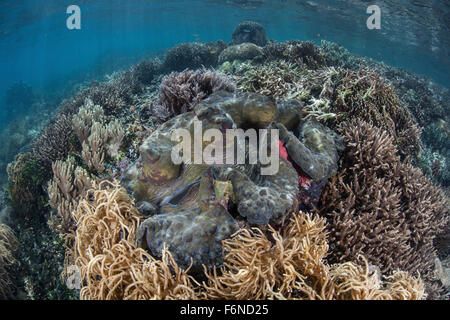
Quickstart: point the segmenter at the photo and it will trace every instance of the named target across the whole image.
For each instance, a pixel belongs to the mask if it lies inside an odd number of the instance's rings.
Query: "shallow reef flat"
[[[101,82],[90,83],[66,99],[32,141],[30,151],[19,153],[8,166],[8,193],[3,194],[0,233],[0,298],[40,299],[448,299],[449,213],[449,92],[413,74],[350,53],[338,44],[323,41],[320,46],[296,40],[281,42],[270,41],[262,25],[246,20],[232,32],[232,42],[182,43],[168,50],[163,59],[147,59]],[[231,145],[242,152],[244,163],[196,163],[189,160],[211,148],[211,138],[196,147],[195,135],[205,136],[209,129],[221,135],[232,129],[255,133],[256,152],[244,137],[216,142],[215,147]],[[171,138],[181,128],[191,138],[180,162],[175,164],[172,152],[179,142]],[[270,175],[261,174],[269,164],[261,160],[276,150],[277,171]],[[273,131],[263,145],[262,130]],[[79,282],[72,282],[76,273]]]

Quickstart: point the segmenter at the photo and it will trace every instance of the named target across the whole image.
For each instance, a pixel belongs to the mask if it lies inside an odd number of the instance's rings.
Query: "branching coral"
[[[420,135],[421,131],[407,107],[398,100],[394,87],[372,70],[367,68],[362,68],[356,71],[346,71],[345,74],[337,84],[334,93],[334,97],[332,107],[332,112],[336,113],[335,123],[339,123],[345,120],[357,119],[361,119],[387,131],[394,138],[400,154],[401,158],[411,157],[416,158],[421,148]]]
[[[269,227],[270,239],[259,229],[242,230],[232,239],[224,241],[224,245],[228,253],[225,259],[224,267],[220,271],[206,272],[209,281],[203,284],[206,290],[205,297],[215,299],[265,299],[269,298],[284,299],[419,299],[424,297],[423,284],[419,279],[408,276],[406,272],[398,272],[384,284],[381,280],[380,275],[372,271],[367,264],[363,267],[351,262],[329,266],[323,261],[328,249],[327,236],[325,229],[325,219],[300,213],[294,215],[281,233]]]
[[[391,273],[398,268],[413,273],[420,272],[426,281],[430,281],[435,255],[433,241],[449,222],[448,201],[442,191],[433,185],[419,170],[406,163],[400,161],[393,138],[385,131],[362,121],[342,124],[341,130],[348,148],[343,160],[344,169],[327,184],[321,200],[322,204],[321,214],[329,219],[328,229],[330,233],[330,240],[334,247],[332,251],[331,260],[335,262],[353,260],[363,254],[372,264],[380,267],[383,273]]]
[[[290,41],[286,41],[288,42],[275,43],[267,45],[263,49],[267,61],[279,60],[283,60],[288,61],[294,63],[304,64],[310,68],[315,69],[325,66],[326,62],[323,54],[319,48],[312,42]]]
[[[305,97],[309,93],[300,80],[304,69],[299,65],[283,61],[278,61],[276,62],[272,62],[259,66],[244,63],[240,66],[240,70],[236,72],[238,74],[232,78],[236,83],[239,90],[259,93],[276,99],[280,98],[291,99],[296,99],[300,100]]]
[[[18,249],[18,241],[12,230],[8,226],[4,224],[0,224],[0,300],[12,298],[13,294],[14,285],[7,269],[14,264],[16,260],[12,253]]]
[[[163,69],[168,72],[175,71],[181,71],[187,68],[192,69],[197,69],[203,67],[209,68],[212,67],[216,67],[218,62],[218,58],[220,54],[227,46],[226,42],[220,41],[215,42],[199,43],[184,43],[176,46],[168,50],[163,62]]]
[[[9,195],[14,213],[16,217],[25,217],[29,215],[33,215],[44,210],[45,202],[45,192],[42,186],[47,180],[48,176],[46,168],[44,168],[36,161],[31,153],[19,153],[16,157],[14,162],[10,163],[7,168],[8,176],[8,185]]]
[[[70,152],[72,148],[70,142],[71,137],[73,133],[72,126],[72,121],[71,117],[65,114],[59,114],[57,118],[46,127],[35,141],[33,145],[33,157],[42,165],[50,168],[53,162],[57,160],[64,160]]]
[[[196,71],[188,70],[181,72],[174,72],[164,77],[160,86],[158,101],[151,107],[153,115],[163,120],[166,120],[171,117],[191,110],[196,103],[204,99],[213,93],[222,90],[233,92],[235,91],[235,85],[229,78],[222,74],[211,70],[201,69]]]

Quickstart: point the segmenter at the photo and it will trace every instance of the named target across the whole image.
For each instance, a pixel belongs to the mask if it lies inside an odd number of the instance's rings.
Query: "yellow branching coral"
[[[12,230],[8,226],[4,224],[0,224],[0,299],[5,299],[12,298],[13,290],[14,286],[12,282],[7,268],[16,262],[15,258],[12,253],[18,249],[18,241]]]

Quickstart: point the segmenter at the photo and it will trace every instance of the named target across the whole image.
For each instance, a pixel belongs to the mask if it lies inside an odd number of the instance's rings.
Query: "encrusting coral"
[[[18,241],[12,230],[8,226],[4,224],[0,224],[0,300],[13,298],[13,293],[14,285],[8,270],[9,267],[13,265],[16,261],[12,253],[18,249]]]
[[[398,271],[384,281],[371,267],[348,263],[329,266],[324,261],[328,248],[325,219],[301,213],[293,215],[287,224],[279,232],[269,226],[269,237],[259,229],[242,229],[231,239],[223,241],[227,254],[221,272],[205,270],[206,282],[200,283],[185,270],[180,268],[167,250],[163,248],[162,259],[156,259],[137,246],[135,239],[137,229],[142,218],[124,189],[115,182],[103,181],[93,187],[79,204],[74,214],[77,224],[76,239],[72,259],[81,270],[82,288],[79,296],[83,299],[258,299],[264,298],[287,299],[305,298],[318,299],[424,299],[423,283],[419,278],[411,277],[405,272]]]
[[[419,170],[400,160],[394,140],[387,132],[360,120],[343,124],[341,130],[348,148],[343,157],[344,168],[326,186],[321,200],[322,206],[319,212],[328,219],[328,229],[330,233],[330,241],[333,245],[332,253],[330,258],[333,262],[353,260],[363,254],[370,263],[379,267],[383,273],[389,274],[398,268],[414,274],[419,271],[426,281],[433,281],[432,273],[436,251],[432,243],[449,223],[448,201],[442,191],[431,183]]]

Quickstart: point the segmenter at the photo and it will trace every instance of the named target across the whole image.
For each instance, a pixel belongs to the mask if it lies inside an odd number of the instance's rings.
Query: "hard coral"
[[[266,34],[265,30],[262,25],[256,22],[252,21],[244,21],[238,25],[235,29],[232,34],[232,41],[233,45],[236,45],[244,43],[252,43],[258,46],[265,46],[267,42]]]
[[[227,61],[232,62],[235,60],[242,60],[240,61],[250,60],[258,58],[263,58],[263,52],[261,48],[254,44],[250,43],[242,43],[242,44],[230,46],[223,50],[219,57],[219,64],[222,64]]]
[[[186,69],[192,69],[216,67],[218,62],[218,58],[220,54],[227,46],[223,41],[216,41],[218,42],[198,43],[184,43],[169,49],[163,61],[163,70],[167,72],[174,71],[182,71]]]
[[[21,153],[16,156],[15,161],[9,164],[7,169],[8,175],[8,184],[9,194],[14,214],[18,217],[24,218],[30,215],[36,215],[44,209],[45,203],[45,192],[43,188],[43,185],[49,177],[48,171],[44,168],[36,161],[31,153]]]
[[[421,142],[419,138],[421,131],[413,117],[406,106],[399,100],[395,92],[395,88],[377,73],[370,69],[364,68],[356,71],[345,71],[345,74],[337,84],[333,94],[332,110],[337,116],[333,121],[337,123],[347,120],[357,119],[361,119],[387,131],[395,139],[395,143],[402,158],[411,157],[415,160],[421,149]]]
[[[348,148],[343,159],[343,169],[328,183],[322,196],[320,213],[328,219],[328,229],[330,233],[330,241],[334,246],[330,257],[332,262],[351,261],[363,254],[370,263],[379,267],[383,273],[391,273],[397,269],[405,270],[413,274],[419,271],[425,280],[431,281],[436,252],[433,246],[433,242],[437,235],[441,233],[449,222],[448,200],[443,193],[426,178],[419,170],[404,162],[400,161],[393,137],[381,129],[362,121],[343,124],[341,130]]]
[[[64,114],[59,114],[40,134],[33,144],[33,157],[42,165],[50,169],[53,161],[60,160],[64,160],[70,152],[72,147],[70,141],[73,133],[72,126],[72,120],[71,116]]]
[[[189,70],[185,70],[182,72],[174,72],[164,77],[160,86],[159,91],[158,101],[151,107],[153,115],[163,120],[166,120],[174,116],[191,110],[195,104],[217,91],[224,90],[230,92],[235,92],[235,85],[229,78],[222,74],[212,70],[200,69],[195,71]]]
[[[283,60],[294,63],[301,63],[306,65],[310,68],[316,69],[322,67],[326,65],[326,62],[322,52],[313,42],[304,42],[293,40],[295,41],[289,41],[278,43],[273,43],[268,45],[263,48],[264,53],[267,61],[279,60]]]
[[[13,298],[13,293],[14,285],[9,272],[8,268],[12,266],[16,262],[15,258],[12,253],[18,249],[18,241],[11,228],[4,224],[0,224],[0,300],[9,299]]]

